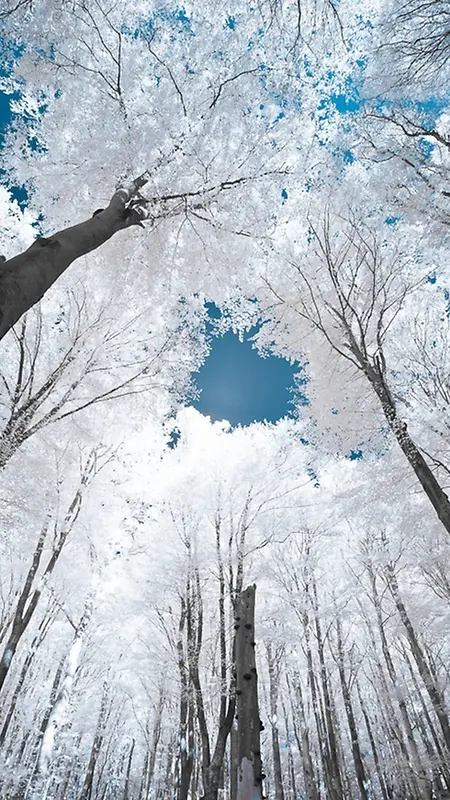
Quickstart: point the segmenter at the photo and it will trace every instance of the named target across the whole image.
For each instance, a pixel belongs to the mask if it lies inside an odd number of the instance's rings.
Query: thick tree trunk
[[[141,201],[135,203],[132,198],[147,180],[139,176],[129,188],[120,188],[113,196],[108,207],[84,222],[62,230],[47,238],[39,238],[24,252],[0,265],[0,339],[13,327],[23,314],[39,301],[52,285],[70,265],[76,259],[98,248],[119,231],[139,223],[147,216]]]
[[[263,777],[261,762],[260,737],[260,721],[257,688],[257,676],[255,662],[254,619],[256,585],[252,585],[239,594],[236,612],[236,685],[237,747],[237,800],[262,800],[262,785]]]

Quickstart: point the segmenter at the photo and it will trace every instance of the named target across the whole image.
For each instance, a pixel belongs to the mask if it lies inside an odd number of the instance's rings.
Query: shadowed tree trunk
[[[239,594],[236,612],[236,678],[237,756],[237,800],[262,800],[262,783],[264,776],[262,772],[260,742],[260,721],[257,688],[257,677],[255,661],[254,621],[256,585],[252,585]]]
[[[146,218],[145,202],[140,196],[134,200],[139,190],[148,180],[143,176],[139,176],[129,188],[121,188],[116,191],[106,209],[95,212],[93,217],[74,226],[66,228],[47,238],[42,237],[35,240],[26,251],[0,264],[0,340],[13,327],[23,314],[39,301],[51,286],[76,259],[98,248],[119,231],[134,225],[140,225],[142,219]]]

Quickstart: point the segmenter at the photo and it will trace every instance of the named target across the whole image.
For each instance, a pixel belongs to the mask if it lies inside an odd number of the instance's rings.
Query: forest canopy
[[[0,92],[4,113],[0,197],[0,418],[0,796],[5,799],[246,800],[236,767],[241,681],[236,654],[238,608],[256,583],[255,661],[247,675],[259,684],[256,795],[274,800],[416,800],[450,797],[449,651],[450,545],[449,457],[450,404],[448,227],[450,220],[450,10],[445,0],[329,0],[185,3],[117,0],[4,0],[0,10]],[[254,332],[253,343],[262,357],[277,355],[301,365],[292,417],[241,427],[213,421],[192,409],[193,375],[209,356],[208,307],[220,309],[216,331]]]

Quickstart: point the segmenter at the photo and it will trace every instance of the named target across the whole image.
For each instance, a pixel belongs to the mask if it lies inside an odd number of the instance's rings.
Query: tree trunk
[[[319,609],[316,584],[312,580],[312,585],[315,614],[315,627],[317,643],[317,650],[319,659],[325,720],[327,732],[329,759],[330,783],[330,797],[334,800],[340,800],[344,795],[341,776],[338,749],[338,739],[339,727],[334,712],[334,702],[330,693],[328,673],[325,662],[324,643],[321,630]]]
[[[294,698],[292,697],[289,679],[287,681],[292,712],[293,728],[298,750],[300,754],[302,763],[305,792],[305,800],[319,800],[319,795],[311,752],[309,732],[306,719],[302,693],[300,683],[300,677],[297,676],[295,689],[296,697],[296,706],[294,709]],[[299,732],[296,720],[297,713],[300,718],[301,732]],[[316,718],[316,727],[317,725],[317,716]]]
[[[108,688],[105,683],[99,714],[97,726],[91,749],[89,761],[81,792],[78,800],[92,800],[93,794],[94,777],[98,758],[104,738],[104,729],[107,716],[108,694]]]
[[[345,675],[344,654],[341,625],[340,621],[338,616],[336,624],[337,628],[338,661],[338,665],[341,687],[350,735],[352,752],[359,789],[362,800],[368,800],[368,796],[366,788],[366,778],[359,743],[358,731],[355,720],[352,701],[348,683]]]
[[[272,746],[273,772],[275,791],[275,800],[284,800],[284,793],[282,775],[281,760],[278,727],[278,690],[280,678],[280,670],[279,661],[280,653],[273,654],[271,645],[269,642],[266,647],[267,653],[269,676],[269,690],[270,704],[271,724]]]
[[[257,689],[257,675],[255,662],[254,619],[256,586],[252,585],[239,594],[236,612],[236,688],[237,744],[237,800],[262,800],[262,783],[264,776],[262,772],[260,742],[260,720]]]
[[[126,774],[125,779],[125,783],[123,796],[123,800],[129,800],[130,794],[130,788],[131,772],[132,762],[135,745],[135,739],[133,738],[129,753]]]
[[[361,367],[379,399],[385,418],[399,445],[407,459],[423,489],[445,529],[450,535],[450,502],[448,496],[444,491],[413,440],[407,430],[407,425],[398,416],[395,401],[386,382],[381,361],[377,359],[374,367],[369,363],[367,359],[363,359],[358,349],[359,357],[353,348],[352,349],[355,355],[361,363]]]
[[[412,654],[416,663],[418,671],[423,681],[432,705],[440,724],[447,752],[450,753],[450,726],[444,698],[439,688],[434,679],[416,635],[416,633],[403,602],[398,585],[396,576],[391,565],[386,565],[386,571],[387,581],[388,585],[406,632]]]
[[[11,631],[5,646],[0,662],[0,690],[2,689],[12,661],[16,652],[20,640],[25,632],[37,605],[40,595],[40,590],[36,589],[32,595],[32,588],[35,577],[39,567],[50,520],[47,519],[43,526],[34,552],[32,561],[25,580],[22,591],[19,597],[12,622]]]
[[[147,216],[142,201],[133,201],[133,197],[147,181],[142,175],[134,181],[131,187],[118,189],[113,196],[107,208],[96,213],[86,221],[58,232],[49,237],[36,239],[26,251],[0,264],[0,340],[13,327],[23,314],[39,301],[52,285],[70,265],[76,259],[98,248],[119,231],[135,224],[139,224]]]

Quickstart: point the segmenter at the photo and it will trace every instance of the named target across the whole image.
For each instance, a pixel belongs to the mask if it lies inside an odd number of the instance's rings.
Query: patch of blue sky
[[[305,392],[307,379],[299,363],[292,363],[281,357],[274,355],[259,354],[254,345],[254,338],[261,326],[257,324],[240,336],[231,330],[220,331],[215,321],[223,323],[222,312],[213,304],[207,304],[209,318],[207,332],[211,348],[209,355],[195,377],[195,383],[200,395],[192,404],[196,409],[215,420],[227,419],[232,426],[245,426],[257,421],[275,422],[282,418],[295,416],[297,406],[309,404]]]
[[[235,16],[231,15],[228,15],[226,19],[224,24],[224,28],[226,28],[232,31],[234,31],[236,27],[236,20]]]
[[[352,113],[359,110],[364,103],[363,99],[359,96],[359,92],[354,88],[350,94],[339,93],[330,95],[329,100],[340,114]]]
[[[352,449],[348,455],[346,457],[347,459],[352,461],[357,460],[361,460],[363,457],[363,452],[362,450],[358,448],[359,449]]]
[[[145,39],[149,39],[153,37],[158,26],[158,23],[165,23],[171,29],[173,33],[190,37],[196,35],[192,25],[192,20],[188,15],[184,7],[179,7],[172,9],[163,6],[158,8],[146,19],[142,21],[139,27],[132,29],[124,23],[121,29],[122,33],[136,39],[141,37]]]
[[[407,117],[409,112],[413,116],[419,115],[424,125],[430,129],[433,128],[441,114],[450,107],[450,93],[443,96],[431,96],[425,100],[406,97],[393,100],[388,98],[380,97],[374,105],[374,108],[381,113],[387,113],[395,109],[401,110]]]
[[[417,109],[422,115],[427,124],[434,125],[437,119],[450,105],[450,93],[442,97],[431,97],[426,100],[420,100],[412,101]]]
[[[444,300],[446,301],[445,312],[445,316],[446,318],[450,318],[450,292],[448,289],[444,289]]]
[[[401,221],[402,217],[393,215],[389,215],[384,219],[385,224],[390,225],[394,225]]]
[[[419,146],[422,153],[426,159],[430,158],[435,148],[435,144],[428,139],[421,137],[419,140]]]
[[[14,124],[15,116],[11,107],[12,101],[20,101],[20,91],[0,91],[0,149],[4,143],[4,139],[9,127]],[[23,45],[8,44],[5,40],[0,40],[0,66],[1,77],[8,78],[13,69],[14,63],[22,54],[24,49]],[[25,208],[29,201],[29,194],[24,185],[13,185],[7,180],[5,170],[0,168],[0,180],[8,187],[12,197],[19,205],[21,209]],[[28,128],[28,135],[26,139],[27,146],[37,152],[45,152],[45,147],[33,132],[32,124],[36,119],[36,114],[29,114],[24,111],[20,116],[20,121],[25,123]],[[45,94],[41,93],[37,110],[39,116],[44,114],[49,106]],[[39,228],[39,219],[34,225]]]

